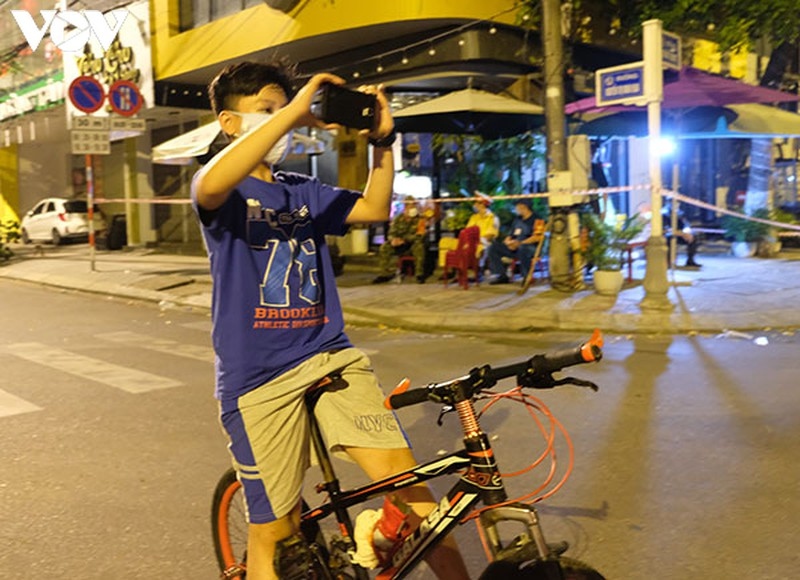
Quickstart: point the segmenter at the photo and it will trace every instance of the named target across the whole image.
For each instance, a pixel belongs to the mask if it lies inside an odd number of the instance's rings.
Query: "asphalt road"
[[[0,281],[0,546],[0,576],[56,579],[216,578],[208,521],[211,490],[228,461],[213,399],[209,320],[205,314]],[[605,360],[575,372],[600,384],[600,393],[570,387],[537,393],[569,431],[577,453],[573,473],[565,486],[539,509],[549,540],[568,539],[571,555],[595,565],[610,579],[732,578],[794,579],[800,563],[796,548],[800,502],[796,456],[800,441],[800,391],[796,387],[797,336],[774,333],[759,336],[607,337]],[[517,339],[421,334],[385,329],[351,328],[351,338],[370,354],[387,390],[406,375],[418,384],[455,377],[482,363],[508,364],[551,346],[572,343],[582,337],[566,335],[526,335]],[[501,470],[511,471],[524,467],[540,454],[543,440],[522,406],[502,402],[488,412],[482,424],[492,435]],[[448,415],[437,428],[437,407],[421,406],[400,411],[419,458],[429,458],[459,445],[456,418]],[[482,552],[472,524],[459,528],[457,538],[476,577]],[[547,470],[508,480],[512,495],[526,492],[545,480]],[[345,485],[364,481],[350,465],[341,466]],[[558,442],[558,476],[566,466],[566,446]],[[443,480],[434,490],[443,493],[451,483]]]

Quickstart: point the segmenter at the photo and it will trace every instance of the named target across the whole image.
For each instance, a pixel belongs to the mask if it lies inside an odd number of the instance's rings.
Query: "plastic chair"
[[[458,245],[456,249],[448,251],[445,256],[445,260],[443,276],[444,284],[446,287],[449,281],[448,276],[451,269],[456,270],[456,279],[461,287],[468,290],[468,270],[474,271],[476,283],[480,280],[480,269],[478,257],[478,248],[480,237],[480,231],[477,225],[462,229],[458,237]]]
[[[410,276],[414,274],[416,266],[416,261],[414,256],[408,255],[402,255],[398,257],[397,262],[396,270],[397,270],[398,281],[401,281],[403,277],[410,272]]]

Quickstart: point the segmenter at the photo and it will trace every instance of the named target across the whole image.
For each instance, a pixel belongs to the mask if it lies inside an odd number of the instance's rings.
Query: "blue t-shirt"
[[[216,358],[216,398],[230,401],[276,377],[317,353],[352,346],[346,334],[329,251],[324,235],[343,235],[347,229],[345,220],[360,196],[359,192],[324,185],[316,179],[295,173],[276,172],[274,184],[249,176],[239,183],[222,206],[211,212],[197,206],[194,181],[192,187],[193,205],[200,218],[212,276],[212,335]]]
[[[532,235],[534,226],[535,216],[533,215],[526,219],[519,216],[515,216],[512,222],[510,234],[509,234],[514,240],[521,241],[527,239]]]

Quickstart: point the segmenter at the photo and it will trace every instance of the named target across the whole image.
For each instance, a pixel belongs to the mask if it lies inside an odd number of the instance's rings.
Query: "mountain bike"
[[[309,414],[311,439],[319,461],[323,480],[316,488],[318,492],[327,494],[327,500],[310,509],[304,500],[301,520],[301,537],[294,537],[277,546],[281,558],[275,557],[282,579],[370,579],[370,571],[355,563],[357,553],[364,548],[363,533],[355,532],[349,510],[374,498],[384,497],[400,488],[428,481],[447,474],[461,474],[456,483],[414,530],[397,537],[389,550],[381,554],[378,580],[398,580],[406,577],[441,540],[464,521],[475,520],[490,563],[479,579],[582,580],[603,580],[603,576],[591,567],[564,554],[567,542],[550,543],[546,541],[534,503],[543,497],[509,499],[488,435],[481,427],[474,402],[489,399],[483,411],[500,399],[517,400],[544,412],[566,437],[566,432],[539,400],[526,393],[523,389],[547,389],[567,384],[599,390],[593,382],[572,377],[557,378],[553,375],[570,366],[598,361],[602,358],[602,335],[596,330],[591,338],[578,346],[536,355],[525,361],[496,368],[486,365],[471,369],[465,376],[411,390],[409,380],[404,380],[386,399],[387,408],[396,409],[425,402],[432,402],[442,406],[438,423],[446,413],[457,412],[463,435],[464,448],[389,477],[354,489],[342,490],[314,416],[314,406],[322,389],[337,377],[329,377],[308,390],[305,398]],[[212,504],[212,532],[222,579],[245,579],[247,532],[241,487],[233,470],[229,469],[217,483]],[[319,523],[331,516],[336,520],[338,533],[325,538]],[[516,377],[517,387],[502,393],[491,392],[497,381]],[[522,528],[522,532],[508,540],[501,538],[500,524],[506,536],[508,527]],[[552,446],[554,433],[542,433]],[[373,540],[370,527],[367,543]]]

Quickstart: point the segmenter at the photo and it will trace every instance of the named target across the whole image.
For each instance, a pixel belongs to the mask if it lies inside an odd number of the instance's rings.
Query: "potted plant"
[[[780,227],[776,226],[768,226],[768,230],[763,240],[758,244],[757,255],[761,257],[776,257],[780,252],[782,248],[782,242],[779,236]],[[773,208],[766,213],[770,221],[787,224],[794,224],[795,220],[794,215],[787,211],[777,208]]]
[[[442,227],[446,230],[454,233],[456,237],[461,230],[465,227],[470,218],[473,213],[472,206],[470,203],[463,202],[451,208],[446,209],[444,213],[444,217],[442,221]]]
[[[629,242],[638,236],[644,230],[644,225],[637,215],[630,217],[621,217],[616,224],[607,223],[597,214],[588,213],[583,215],[583,223],[588,235],[588,242],[583,254],[587,264],[596,268],[593,276],[595,289],[598,293],[606,295],[615,295],[621,290],[623,283],[622,268],[624,264]]]
[[[751,257],[755,255],[758,244],[768,235],[770,226],[764,223],[750,220],[743,217],[739,217],[731,215],[727,215],[723,217],[722,224],[726,231],[725,237],[731,240],[731,250],[734,255],[738,257]],[[753,212],[753,217],[765,219],[769,214],[768,210],[764,209],[760,209]]]
[[[14,255],[9,246],[10,243],[18,240],[20,236],[19,231],[19,225],[16,221],[10,220],[0,221],[0,258],[7,261]]]

